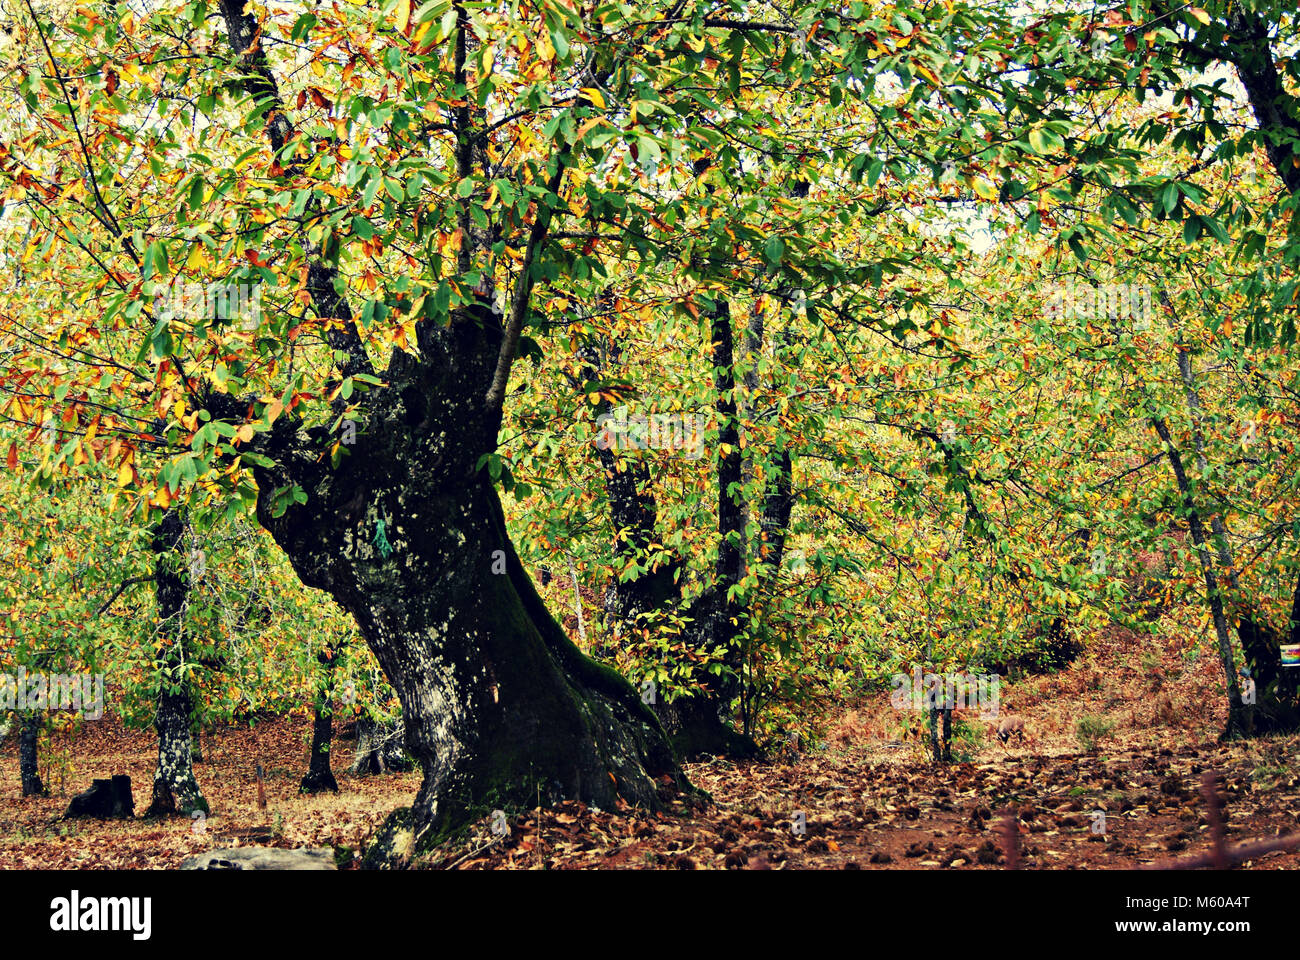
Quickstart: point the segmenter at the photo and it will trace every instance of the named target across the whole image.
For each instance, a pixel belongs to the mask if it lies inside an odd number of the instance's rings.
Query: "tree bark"
[[[1216,633],[1218,651],[1227,686],[1229,714],[1224,736],[1231,737],[1249,734],[1251,725],[1251,717],[1243,704],[1238,683],[1228,626],[1213,558],[1211,557],[1204,528],[1179,451],[1174,445],[1168,428],[1162,418],[1154,417],[1150,420],[1164,444],[1187,515],[1188,523],[1205,582],[1207,599]]]
[[[644,561],[656,541],[657,505],[652,488],[652,478],[647,460],[637,457],[619,456],[615,449],[597,446],[598,456],[603,475],[616,555],[621,562]],[[628,580],[615,579],[606,590],[604,602],[605,625],[611,646],[616,646],[628,632],[637,630],[643,617],[655,611],[681,605],[681,593],[678,580],[683,564],[675,556]],[[587,379],[596,379],[604,373],[598,351],[590,349],[584,351],[584,372]],[[616,343],[609,342],[607,351],[611,361],[617,364],[620,351]],[[612,413],[611,401],[602,398],[597,409],[602,416]]]
[[[929,705],[929,738],[933,762],[938,764],[943,762],[943,754],[940,743],[939,722],[941,708],[936,705]]]
[[[576,621],[576,626],[579,638],[579,642],[585,646],[587,642],[587,638],[579,580],[572,556],[567,556],[569,574],[574,594],[574,610]]]
[[[678,578],[685,563],[678,556],[658,562],[643,574],[627,580],[614,579],[605,591],[606,640],[599,649],[612,653],[621,641],[646,629],[647,618],[656,613],[676,611],[689,623],[682,636],[687,645],[709,649],[713,646],[717,591],[715,585],[686,607]],[[649,464],[644,458],[619,456],[615,449],[597,447],[615,539],[615,552],[621,561],[644,561],[657,541],[657,507]],[[736,732],[725,717],[721,699],[708,688],[694,695],[678,697],[671,702],[657,695],[652,706],[677,756],[689,759],[711,756],[753,757],[761,752],[752,739]],[[585,352],[585,376],[592,380],[602,375],[601,362],[594,349]],[[609,414],[613,405],[604,399],[598,407],[601,414]],[[616,362],[619,350],[616,344],[610,344],[608,353]]]
[[[353,616],[402,703],[408,747],[425,774],[412,811],[393,817],[370,862],[393,862],[416,848],[425,849],[493,808],[536,806],[539,800],[575,799],[609,809],[620,799],[655,809],[662,807],[659,786],[687,787],[658,724],[626,679],[581,654],[547,612],[508,539],[498,495],[478,463],[494,448],[501,412],[481,403],[502,336],[488,306],[479,301],[464,321],[425,330],[424,363],[397,353],[387,372],[389,386],[367,397],[365,426],[336,470],[317,452],[327,449],[329,434],[278,420],[269,448],[277,467],[258,467],[260,521],[282,547],[305,584],[328,591]],[[269,493],[292,483],[308,498],[277,515]]]
[[[1300,101],[1286,91],[1282,76],[1272,52],[1268,24],[1259,13],[1246,9],[1244,4],[1238,4],[1228,16],[1228,24],[1233,40],[1228,46],[1226,58],[1233,64],[1247,94],[1260,129],[1265,133],[1264,146],[1271,163],[1290,192],[1300,192],[1300,169],[1295,163],[1300,140]]]
[[[367,716],[363,716],[356,722],[357,744],[350,772],[357,776],[376,775],[389,771],[407,772],[414,766],[405,751],[404,725],[400,723],[380,723]]]
[[[333,734],[333,713],[332,708],[333,686],[333,670],[337,663],[337,652],[327,652],[322,649],[317,658],[323,675],[319,680],[314,704],[313,719],[313,731],[309,767],[300,784],[300,793],[338,792],[338,786],[331,769],[331,753]]]
[[[1254,703],[1242,702],[1240,731],[1255,734],[1292,731],[1300,727],[1300,706],[1297,702],[1297,682],[1300,678],[1292,679],[1281,668],[1280,646],[1284,639],[1258,620],[1251,608],[1242,602],[1237,622],[1237,632],[1255,689]],[[1179,342],[1176,346],[1177,361],[1191,422],[1192,436],[1199,472],[1204,476],[1208,470],[1203,424],[1204,413],[1196,383],[1190,353]],[[1227,526],[1219,512],[1211,512],[1209,520],[1216,555],[1223,580],[1232,595],[1238,594],[1239,584]],[[1172,333],[1179,336],[1172,304],[1163,289],[1160,295],[1162,304],[1169,313]],[[1293,599],[1293,623],[1300,610],[1300,592]]]
[[[19,741],[19,765],[23,796],[44,796],[46,791],[39,775],[38,756],[38,741],[43,722],[42,714],[32,710],[21,717]]]
[[[335,469],[327,455],[332,435],[282,416],[258,444],[274,465],[257,467],[259,520],[284,550],[304,584],[328,591],[354,618],[403,705],[407,745],[425,775],[413,807],[392,816],[364,861],[373,866],[400,864],[494,808],[535,806],[540,800],[574,799],[607,808],[622,800],[657,810],[663,806],[660,790],[689,788],[659,725],[625,679],[581,654],[547,612],[510,543],[496,490],[479,467],[496,448],[505,383],[532,282],[531,269],[516,275],[508,329],[493,311],[490,279],[477,291],[477,299],[443,318],[416,323],[419,357],[394,350],[382,386],[363,397],[357,440]],[[294,133],[244,0],[222,0],[221,9],[244,91],[268,106],[267,137],[278,158]],[[326,325],[344,376],[371,368],[349,305],[335,292],[336,267],[318,251],[309,251],[310,295],[319,317],[342,321]],[[482,110],[467,96],[452,112],[459,176],[470,177],[483,147]],[[467,218],[473,198],[460,202],[464,240],[457,255],[460,274],[487,266],[492,238]],[[466,9],[456,5],[454,82],[468,85],[473,31]],[[527,237],[526,262],[542,255],[551,206],[540,200]],[[557,190],[566,164],[563,156],[552,158],[549,186]],[[289,487],[305,493],[306,503],[286,502],[274,494]]]
[[[183,549],[185,524],[177,509],[170,509],[155,527],[152,546],[155,557],[155,592],[161,645],[157,658],[160,685],[154,726],[159,734],[158,755],[151,800],[146,816],[190,815],[196,810],[210,812],[193,772],[191,743],[192,713],[192,691],[186,664],[184,612],[188,588],[188,564]]]

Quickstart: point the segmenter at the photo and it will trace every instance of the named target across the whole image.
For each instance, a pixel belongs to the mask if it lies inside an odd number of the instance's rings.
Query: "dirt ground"
[[[651,816],[636,810],[598,811],[573,803],[511,817],[508,836],[494,836],[488,821],[414,866],[463,869],[679,868],[684,869],[1002,869],[998,830],[1008,810],[1018,826],[1025,869],[1125,868],[1206,851],[1210,843],[1200,775],[1209,768],[1219,775],[1230,843],[1300,832],[1300,736],[1219,745],[1215,664],[1146,653],[1140,663],[1131,655],[1136,638],[1119,634],[1066,671],[1013,684],[1003,694],[1002,712],[1025,717],[1029,735],[1005,748],[989,735],[988,723],[973,716],[956,748],[965,761],[941,768],[927,763],[922,743],[900,736],[900,717],[884,696],[836,712],[823,741],[800,753],[782,745],[767,764],[695,763],[686,768],[693,783],[712,795],[712,804]],[[346,775],[353,744],[342,740],[335,749],[340,794],[302,797],[296,788],[306,765],[308,720],[289,718],[219,731],[204,742],[205,761],[195,768],[214,815],[193,821],[59,821],[71,795],[99,776],[130,774],[138,808],[146,807],[156,746],[150,731],[128,732],[109,717],[66,739],[56,736],[48,776],[52,797],[21,799],[14,734],[0,746],[0,868],[176,868],[185,856],[211,848],[246,844],[334,847],[344,867],[388,812],[411,801],[419,774]],[[1300,867],[1300,853],[1272,853],[1244,866],[1265,869]],[[266,810],[258,806],[254,765],[260,761],[265,771]],[[1077,732],[1082,718],[1093,726],[1095,746],[1088,750]]]

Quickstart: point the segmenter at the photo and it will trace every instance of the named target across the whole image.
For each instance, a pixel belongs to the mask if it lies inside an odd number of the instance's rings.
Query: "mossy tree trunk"
[[[316,657],[321,667],[313,708],[313,731],[308,771],[303,777],[299,788],[301,793],[338,792],[338,787],[331,768],[331,753],[333,738],[333,706],[334,670],[338,661],[338,651],[321,650]]]
[[[145,816],[189,815],[196,810],[209,811],[194,774],[191,735],[193,723],[193,696],[186,653],[184,614],[188,589],[188,562],[183,546],[186,525],[179,511],[174,508],[167,512],[155,527],[152,544],[155,560],[154,578],[160,646],[156,664],[159,676],[159,691],[154,725],[158,735],[158,755],[150,804]]]
[[[288,555],[304,584],[326,590],[353,616],[402,704],[408,748],[421,767],[425,778],[401,833],[422,848],[495,808],[534,806],[540,800],[576,799],[609,809],[620,799],[657,809],[660,785],[686,786],[657,721],[625,679],[580,653],[545,609],[508,539],[498,493],[478,464],[494,448],[500,415],[482,403],[500,337],[489,308],[479,303],[466,321],[424,331],[423,363],[399,354],[387,372],[389,387],[370,395],[357,439],[335,467],[321,453],[329,448],[328,435],[278,421],[268,449],[278,467],[258,468],[260,520]],[[273,492],[293,484],[307,495],[277,515]]]
[[[1282,643],[1300,644],[1300,582],[1296,583],[1289,629],[1286,633],[1277,633],[1248,616],[1243,616],[1237,627],[1248,669],[1248,683],[1253,684],[1252,696],[1246,707],[1250,714],[1250,730],[1257,734],[1290,733],[1300,729],[1300,668],[1282,667],[1280,647]]]
[[[455,264],[461,278],[482,269],[474,300],[416,324],[417,355],[395,350],[378,386],[359,399],[356,442],[330,456],[336,436],[284,415],[252,445],[270,462],[257,467],[259,520],[285,551],[304,584],[328,591],[354,618],[402,704],[408,748],[423,769],[423,782],[411,811],[391,818],[368,863],[397,862],[493,809],[565,798],[611,808],[619,799],[660,808],[660,787],[688,788],[660,727],[626,679],[581,654],[549,615],[513,550],[496,490],[480,467],[496,449],[509,376],[546,244],[554,204],[539,201],[532,223],[507,238],[523,250],[505,314],[493,310],[492,231],[477,224],[470,209],[480,201],[464,198],[455,213],[462,237]],[[222,0],[220,7],[243,91],[265,108],[267,144],[292,172],[302,161],[283,150],[297,135],[245,0]],[[343,378],[376,375],[332,257],[313,246],[308,252],[307,291]],[[457,176],[468,181],[486,166],[484,110],[468,98],[450,112]],[[470,86],[477,40],[468,10],[456,8],[451,71],[456,84]],[[557,195],[567,168],[568,150],[561,150],[546,164],[547,195]],[[241,401],[211,395],[208,405],[235,417]],[[585,77],[584,86],[600,86],[609,71]]]
[[[21,716],[19,739],[19,763],[22,793],[24,797],[45,795],[45,789],[39,775],[38,756],[38,742],[43,723],[42,713],[31,711]]]

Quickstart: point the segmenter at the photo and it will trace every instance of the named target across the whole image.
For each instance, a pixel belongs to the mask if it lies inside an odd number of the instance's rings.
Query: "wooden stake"
[[[1226,870],[1229,866],[1225,842],[1225,828],[1220,801],[1216,785],[1216,774],[1211,770],[1206,770],[1202,776],[1201,791],[1207,806],[1207,817],[1212,843],[1212,857],[1215,869]]]
[[[1019,838],[1018,815],[1014,809],[1009,809],[1004,812],[1002,827],[1002,843],[1006,869],[1019,869]]]

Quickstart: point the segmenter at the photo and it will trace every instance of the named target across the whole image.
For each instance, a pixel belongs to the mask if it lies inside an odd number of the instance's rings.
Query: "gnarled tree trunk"
[[[259,469],[259,519],[288,555],[304,584],[326,590],[353,616],[402,703],[408,747],[425,775],[412,810],[392,819],[369,862],[388,862],[429,845],[495,808],[532,806],[542,800],[576,799],[608,809],[619,799],[659,808],[659,783],[686,786],[660,727],[626,679],[581,654],[547,612],[508,539],[497,491],[479,468],[480,459],[494,448],[501,413],[482,403],[502,334],[486,305],[477,304],[468,318],[447,328],[426,328],[421,363],[399,354],[387,371],[389,386],[367,397],[365,425],[336,469],[321,455],[329,441],[287,421],[277,421],[269,449],[279,466]],[[301,487],[307,499],[276,516],[270,493],[290,483]]]
[[[413,765],[405,750],[405,727],[400,721],[393,723],[379,723],[366,715],[357,720],[356,729],[357,742],[350,773],[359,776],[378,774],[388,771],[409,771]]]
[[[496,446],[510,370],[529,307],[535,271],[549,228],[553,205],[539,201],[533,221],[515,237],[524,250],[505,317],[493,312],[492,270],[487,269],[474,301],[415,327],[419,356],[394,351],[382,385],[361,399],[357,437],[335,468],[328,453],[334,439],[325,427],[307,428],[288,415],[255,443],[274,465],[257,467],[259,520],[284,549],[304,584],[326,590],[352,615],[402,703],[409,748],[425,775],[413,807],[392,816],[366,862],[396,864],[494,808],[534,806],[540,799],[575,799],[608,808],[621,799],[657,809],[660,786],[688,787],[658,724],[626,680],[581,654],[547,612],[509,542],[498,494],[479,467]],[[257,21],[242,0],[222,0],[220,7],[244,92],[265,106],[267,142],[291,172],[302,162],[283,152],[296,134],[261,43]],[[307,289],[342,378],[375,373],[331,258],[314,246],[308,250]],[[483,157],[483,110],[468,98],[452,111],[457,175],[471,179]],[[464,198],[455,213],[463,236],[456,264],[461,277],[488,263],[493,237],[470,216],[477,199]],[[457,83],[468,84],[475,33],[466,8],[456,8],[452,70]],[[546,185],[551,196],[560,190],[569,157],[563,149],[548,162]],[[276,497],[289,486],[305,494],[305,502]],[[583,86],[600,86],[600,77],[591,76]]]

